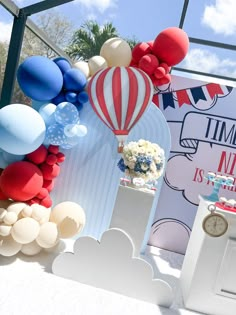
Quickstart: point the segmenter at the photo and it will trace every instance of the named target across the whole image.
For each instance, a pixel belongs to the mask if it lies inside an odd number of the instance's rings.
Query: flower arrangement
[[[124,146],[122,156],[118,163],[118,167],[119,167],[121,171],[125,172],[126,176],[130,177],[131,179],[136,178],[142,178],[145,183],[154,182],[162,175],[164,167],[165,159],[164,151],[158,144],[150,142],[146,140],[141,139],[137,142],[130,142]]]

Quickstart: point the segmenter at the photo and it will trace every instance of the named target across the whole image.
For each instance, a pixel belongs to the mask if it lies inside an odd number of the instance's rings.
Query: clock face
[[[203,222],[203,228],[205,232],[209,235],[213,237],[218,237],[224,235],[228,228],[228,223],[224,217],[225,216],[219,215],[221,214],[213,213],[215,214],[211,214],[206,217]]]

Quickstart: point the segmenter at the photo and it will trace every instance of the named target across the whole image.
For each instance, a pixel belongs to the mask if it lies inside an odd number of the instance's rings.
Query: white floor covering
[[[43,253],[34,257],[28,257],[21,255],[10,258],[0,256],[0,314],[3,315],[101,315],[188,315],[200,314],[184,309],[179,284],[180,272],[184,256],[152,247],[148,247],[146,259],[153,265],[155,276],[165,280],[173,287],[175,295],[175,300],[171,309],[162,308],[151,304],[99,289],[68,280],[57,277],[51,274],[51,264],[54,258],[54,254]]]

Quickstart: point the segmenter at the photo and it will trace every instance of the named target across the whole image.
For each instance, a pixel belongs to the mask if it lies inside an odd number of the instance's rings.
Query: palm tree
[[[66,49],[66,51],[71,58],[79,60],[87,60],[92,57],[96,55],[100,55],[100,50],[104,42],[109,39],[114,37],[118,37],[118,32],[114,26],[110,23],[106,23],[104,26],[100,27],[97,22],[93,21],[87,21],[82,25],[80,29],[76,30],[74,34],[71,42]]]

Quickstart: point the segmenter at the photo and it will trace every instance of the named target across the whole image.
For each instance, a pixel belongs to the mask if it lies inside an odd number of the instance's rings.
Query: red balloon
[[[44,163],[40,165],[40,168],[42,172],[43,176],[44,179],[47,180],[51,180],[58,176],[60,172],[60,166],[57,164],[50,165],[46,163]]]
[[[150,54],[147,54],[140,59],[139,64],[139,68],[145,72],[149,75],[153,74],[156,68],[158,67],[159,63],[158,59],[154,55]]]
[[[163,78],[166,73],[165,69],[164,68],[159,66],[159,67],[156,68],[154,74],[154,76],[158,79],[159,79]]]
[[[177,64],[183,60],[186,55],[188,51],[189,45],[189,39],[187,35],[182,29],[176,27],[172,27],[164,30],[157,36],[154,42],[153,48],[153,52],[161,62],[165,62],[168,66],[172,66]]]
[[[132,50],[132,58],[134,62],[138,63],[141,58],[142,57],[147,54],[151,53],[151,49],[147,42],[141,42],[134,46],[134,48]]]
[[[53,190],[54,186],[54,181],[52,180],[48,180],[44,179],[43,186],[43,188],[46,188],[48,192],[51,192]]]
[[[48,153],[47,148],[43,145],[42,145],[34,151],[26,155],[27,159],[32,162],[36,164],[39,164],[43,163],[46,159]]]
[[[17,201],[26,201],[36,196],[40,191],[42,187],[43,183],[43,177],[42,173],[38,167],[31,162],[23,161],[19,161],[11,164],[6,167],[3,171],[0,178],[0,187],[3,192],[7,197]]]

